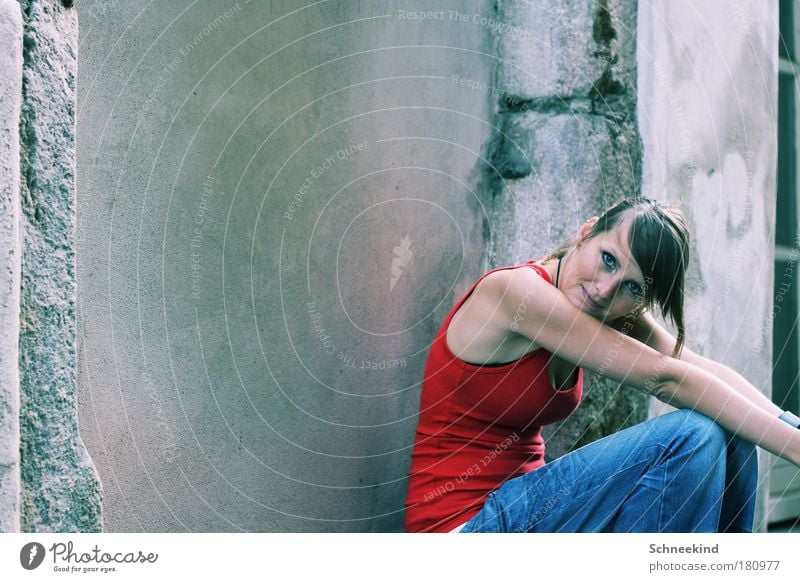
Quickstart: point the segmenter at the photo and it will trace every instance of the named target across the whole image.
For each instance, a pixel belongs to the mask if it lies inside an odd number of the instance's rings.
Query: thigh
[[[569,453],[529,473],[507,481],[489,495],[483,509],[464,526],[462,533],[489,531],[506,532],[532,531],[553,532],[604,531],[641,477],[662,461],[681,440],[704,431],[722,431],[712,421],[694,411],[678,410],[647,421],[596,441]]]

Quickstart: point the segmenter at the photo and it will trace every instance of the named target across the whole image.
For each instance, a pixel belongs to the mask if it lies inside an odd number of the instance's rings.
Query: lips
[[[604,309],[603,307],[591,298],[583,286],[581,284],[581,290],[583,291],[586,302],[593,308],[597,310],[601,310]]]

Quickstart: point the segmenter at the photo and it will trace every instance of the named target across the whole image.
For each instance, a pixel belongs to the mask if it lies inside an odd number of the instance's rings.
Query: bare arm
[[[641,390],[679,408],[691,408],[709,417],[734,434],[800,466],[800,431],[783,422],[774,414],[757,405],[721,379],[692,363],[673,358],[600,322],[572,305],[562,293],[527,268],[499,272],[492,280],[490,288],[501,308],[499,312],[511,329],[575,365],[604,374],[613,379]]]
[[[733,388],[743,396],[768,413],[777,416],[782,413],[782,410],[737,372],[729,367],[697,354],[684,346],[679,359],[696,366],[712,374]],[[665,354],[671,354],[676,341],[674,337],[656,321],[650,313],[645,312],[635,321],[628,326],[630,336]]]

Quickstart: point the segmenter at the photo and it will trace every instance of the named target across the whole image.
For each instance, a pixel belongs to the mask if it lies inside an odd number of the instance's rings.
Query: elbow
[[[682,400],[678,396],[678,385],[673,382],[667,382],[650,394],[660,401],[677,408],[681,408]]]
[[[679,391],[681,386],[681,377],[686,376],[680,372],[681,362],[674,358],[664,355],[659,361],[654,373],[644,381],[644,392],[667,404],[677,407],[679,407],[680,403]]]
[[[649,395],[654,397],[660,401],[670,405],[678,407],[678,400],[677,396],[679,384],[671,380],[662,380],[660,381],[654,381],[651,385],[647,386],[644,391]]]

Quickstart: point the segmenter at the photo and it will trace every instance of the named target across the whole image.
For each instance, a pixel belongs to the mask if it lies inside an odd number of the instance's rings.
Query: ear
[[[599,216],[594,216],[589,219],[580,227],[578,235],[578,244],[584,241],[588,236],[594,224],[599,220]]]

